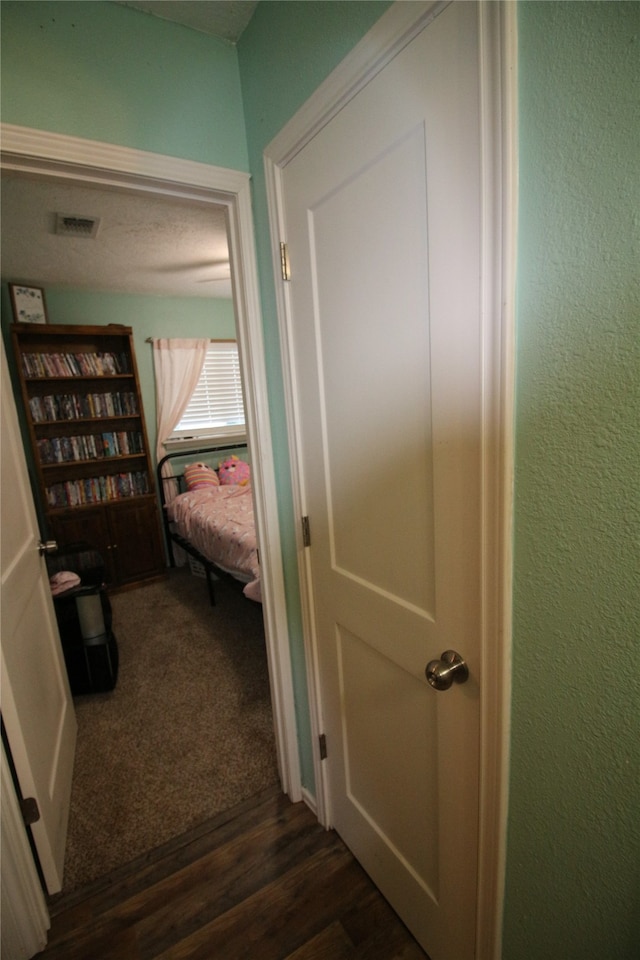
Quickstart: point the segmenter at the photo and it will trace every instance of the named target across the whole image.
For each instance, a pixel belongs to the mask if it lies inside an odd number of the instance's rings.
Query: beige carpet
[[[67,847],[63,894],[68,894],[278,781],[261,607],[245,598],[235,584],[217,583],[217,606],[210,607],[205,582],[182,568],[166,580],[113,596],[113,628],[119,644],[120,666],[117,687],[112,693],[75,697],[78,737]]]

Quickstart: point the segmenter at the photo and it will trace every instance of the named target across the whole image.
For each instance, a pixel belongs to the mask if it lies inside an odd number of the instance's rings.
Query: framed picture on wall
[[[13,309],[14,321],[18,323],[24,323],[43,324],[47,323],[47,316],[44,290],[39,287],[9,283],[8,285]]]

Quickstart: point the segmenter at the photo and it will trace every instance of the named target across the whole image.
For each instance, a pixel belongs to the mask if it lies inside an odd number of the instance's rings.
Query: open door
[[[1,378],[1,518],[2,532],[0,558],[1,608],[1,682],[0,691],[2,715],[22,795],[36,800],[40,816],[31,828],[40,864],[49,895],[62,890],[64,854],[69,811],[76,732],[76,721],[44,559],[40,552],[40,537],[3,343]]]

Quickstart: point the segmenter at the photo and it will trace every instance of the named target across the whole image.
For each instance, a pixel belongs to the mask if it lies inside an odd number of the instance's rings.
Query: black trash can
[[[110,691],[114,689],[117,682],[119,655],[116,637],[111,628],[111,609],[109,601],[103,588],[94,586],[80,586],[54,597],[54,604],[68,676],[72,694],[77,695]]]
[[[80,577],[79,584],[53,597],[54,605],[72,695],[79,695],[112,691],[116,687],[118,673],[119,657],[117,641],[112,629],[112,616],[111,605],[103,584],[104,566],[101,556],[84,543],[64,550],[48,559],[47,563],[50,576],[63,571],[70,571]]]

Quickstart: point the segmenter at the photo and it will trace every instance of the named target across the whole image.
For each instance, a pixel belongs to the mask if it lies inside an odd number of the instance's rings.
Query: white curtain
[[[209,339],[155,339],[153,343],[153,352],[156,388],[157,430],[157,461],[159,462],[166,454],[164,443],[178,424],[190,400],[203,368],[209,343]],[[176,495],[175,484],[166,484],[165,497],[169,503]],[[168,462],[163,466],[162,475],[168,477],[174,475]]]

